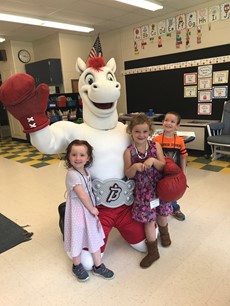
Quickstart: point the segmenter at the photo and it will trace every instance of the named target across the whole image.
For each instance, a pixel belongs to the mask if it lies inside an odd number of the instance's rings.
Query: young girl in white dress
[[[81,140],[73,140],[68,146],[66,152],[65,161],[67,170],[66,181],[67,195],[65,216],[64,229],[64,245],[65,251],[69,252],[73,260],[73,264],[72,271],[79,281],[85,281],[89,279],[89,275],[81,263],[81,253],[83,248],[87,248],[92,255],[94,263],[92,269],[92,273],[95,275],[101,276],[107,279],[111,279],[115,276],[111,270],[107,269],[101,261],[101,253],[100,249],[104,244],[104,231],[98,217],[99,212],[95,204],[95,199],[92,190],[91,178],[87,169],[93,161],[93,148],[87,141]]]

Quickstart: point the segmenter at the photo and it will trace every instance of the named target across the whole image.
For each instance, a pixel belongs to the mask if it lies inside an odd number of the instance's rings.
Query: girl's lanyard
[[[174,149],[173,151],[173,155],[172,156],[168,156],[170,157],[175,161],[175,156],[176,158],[177,152],[175,150],[175,133],[174,136],[174,144],[173,149]],[[164,134],[163,132],[162,141],[162,146],[164,152],[164,147],[164,145],[163,147],[164,139]],[[165,153],[164,154],[167,158],[167,155],[168,157],[167,153],[163,152]]]
[[[94,207],[94,203],[90,192],[89,187],[86,180],[84,175],[79,171],[76,169],[75,169],[82,177],[84,181],[86,187],[90,198],[93,205]]]
[[[94,206],[94,204],[91,193],[89,189],[89,187],[86,180],[84,175],[79,171],[76,169],[75,169],[82,177],[85,183],[85,185],[86,187],[90,198],[93,206]],[[98,216],[95,215],[96,221],[97,219],[97,225],[99,231],[100,229],[101,224],[99,219]]]

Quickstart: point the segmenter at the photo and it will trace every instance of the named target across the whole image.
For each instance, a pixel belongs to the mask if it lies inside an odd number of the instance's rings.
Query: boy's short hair
[[[175,115],[177,118],[177,125],[179,125],[181,121],[181,117],[180,114],[174,111],[169,111],[165,114],[164,118],[165,120],[166,115],[169,114]]]

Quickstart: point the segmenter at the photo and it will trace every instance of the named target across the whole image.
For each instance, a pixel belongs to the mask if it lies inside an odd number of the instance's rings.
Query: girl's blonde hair
[[[130,134],[132,133],[133,128],[137,125],[143,124],[146,123],[149,127],[150,132],[150,136],[152,135],[154,131],[153,122],[150,118],[143,113],[140,113],[140,114],[133,116],[126,129],[127,133]]]

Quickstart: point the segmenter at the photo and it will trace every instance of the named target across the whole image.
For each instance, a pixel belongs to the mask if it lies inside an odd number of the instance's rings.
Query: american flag
[[[102,57],[103,55],[101,44],[100,40],[99,35],[98,35],[92,48],[89,55],[89,58],[98,57]]]

